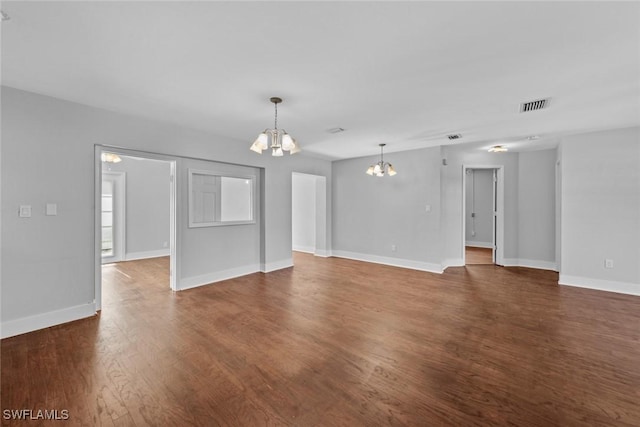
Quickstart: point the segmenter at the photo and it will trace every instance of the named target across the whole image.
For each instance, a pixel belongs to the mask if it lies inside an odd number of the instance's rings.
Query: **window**
[[[255,223],[255,176],[236,176],[207,171],[199,171],[189,169],[189,227],[200,227],[243,224]]]
[[[103,181],[102,186],[102,239],[101,252],[103,257],[114,256],[113,247],[113,181]]]

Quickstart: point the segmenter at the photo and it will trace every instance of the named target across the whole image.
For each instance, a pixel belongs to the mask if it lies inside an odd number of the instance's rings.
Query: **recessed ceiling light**
[[[494,152],[498,153],[501,152],[505,152],[509,150],[504,146],[502,145],[495,145],[488,149],[488,152]]]

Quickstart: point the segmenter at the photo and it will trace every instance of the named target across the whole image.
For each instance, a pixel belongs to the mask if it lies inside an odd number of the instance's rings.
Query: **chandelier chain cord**
[[[278,119],[277,114],[278,114],[277,111],[277,103],[274,103],[275,109],[275,126],[274,126],[277,131],[277,117]]]

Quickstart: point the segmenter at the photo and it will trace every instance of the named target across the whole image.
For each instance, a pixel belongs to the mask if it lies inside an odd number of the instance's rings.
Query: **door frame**
[[[101,171],[101,181],[106,176],[112,177],[112,181],[114,186],[112,200],[112,217],[113,243],[112,256],[107,257],[103,257],[101,252],[101,264],[123,261],[126,250],[126,173],[118,171]],[[102,213],[102,197],[101,198],[100,209],[100,213]],[[102,231],[102,221],[100,230]],[[101,188],[101,195],[102,196],[102,186]]]
[[[176,181],[177,161],[175,157],[160,154],[116,147],[106,145],[94,144],[94,151],[94,274],[94,299],[96,311],[100,311],[102,306],[102,273],[101,250],[101,231],[102,223],[101,219],[102,201],[102,168],[101,153],[107,152],[125,156],[164,161],[170,163],[170,235],[169,239],[170,255],[170,287],[172,291],[178,291],[179,264],[177,257],[179,252],[177,246],[177,202]]]
[[[313,252],[315,256],[326,257],[330,257],[330,252],[328,248],[327,233],[327,178],[322,175],[318,175],[294,171],[292,174],[292,198],[293,196],[293,180],[296,175],[302,175],[314,178],[315,182],[314,192],[316,209],[315,228],[315,247]],[[293,211],[292,213],[292,225],[293,223]]]
[[[497,182],[494,184],[497,191],[493,191],[493,196],[492,205],[496,206],[495,217],[493,224],[494,229],[492,233],[493,240],[492,245],[493,258],[496,265],[504,266],[504,170],[504,166],[500,165],[468,165],[462,164],[462,199],[461,244],[461,257],[464,265],[466,265],[466,255],[465,251],[466,241],[466,200],[467,170],[479,169],[490,170],[495,170]]]

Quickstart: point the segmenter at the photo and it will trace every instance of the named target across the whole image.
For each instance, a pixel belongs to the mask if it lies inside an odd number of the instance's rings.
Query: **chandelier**
[[[265,129],[257,138],[249,149],[261,155],[263,150],[272,149],[272,155],[277,157],[282,156],[284,151],[288,151],[291,155],[300,152],[301,150],[295,139],[290,136],[284,129],[277,129],[277,105],[282,102],[282,99],[278,97],[273,97],[269,100],[274,103],[275,111],[274,129]]]
[[[369,175],[380,177],[384,176],[386,174],[393,176],[397,174],[393,167],[390,163],[384,162],[383,157],[383,148],[386,144],[382,143],[379,144],[381,152],[380,157],[380,161],[373,165],[369,166],[366,172]]]
[[[494,153],[507,152],[508,150],[508,148],[502,145],[495,145],[488,149],[488,152],[496,152]]]

